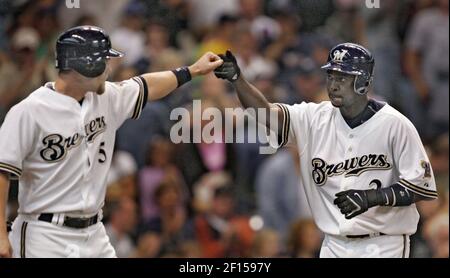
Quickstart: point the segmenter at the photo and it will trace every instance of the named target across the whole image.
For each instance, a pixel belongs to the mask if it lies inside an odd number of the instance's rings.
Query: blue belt
[[[63,226],[79,229],[86,228],[97,223],[98,221],[98,214],[88,218],[78,218],[65,216],[64,219]],[[38,220],[47,222],[52,223],[52,221],[54,214],[50,213],[42,213],[38,218]]]

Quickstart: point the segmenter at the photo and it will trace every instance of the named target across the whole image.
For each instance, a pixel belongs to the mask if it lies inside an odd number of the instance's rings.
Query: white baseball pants
[[[51,223],[37,220],[37,218],[25,215],[19,215],[14,221],[9,237],[13,252],[13,257],[18,258],[112,258],[116,257],[115,251],[110,243],[109,238],[106,233],[103,223],[99,222],[86,228],[78,229],[65,227]]]
[[[342,236],[325,235],[320,252],[320,258],[408,258],[410,251],[410,241],[408,235],[383,235],[358,239],[352,239]]]

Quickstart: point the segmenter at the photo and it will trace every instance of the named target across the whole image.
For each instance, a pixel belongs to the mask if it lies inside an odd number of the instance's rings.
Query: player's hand
[[[368,190],[346,190],[348,191],[343,191],[336,194],[335,197],[334,204],[338,206],[342,214],[344,214],[346,219],[350,219],[367,211],[369,207],[368,193],[367,195]]]
[[[192,77],[208,74],[209,73],[218,67],[223,64],[223,60],[217,55],[211,52],[207,52],[201,57],[192,65],[188,67]]]
[[[219,56],[224,62],[223,64],[214,70],[214,74],[219,78],[228,80],[228,81],[232,82],[236,81],[239,77],[241,72],[236,60],[235,56],[233,55],[231,51],[227,50],[225,55],[223,54],[219,54]]]
[[[12,249],[7,234],[3,234],[5,235],[0,235],[0,258],[11,258],[12,254]]]

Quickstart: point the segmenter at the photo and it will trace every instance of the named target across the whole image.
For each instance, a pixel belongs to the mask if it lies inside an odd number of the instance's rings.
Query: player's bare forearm
[[[160,99],[166,96],[170,93],[177,88],[177,79],[173,72],[169,71],[165,71],[161,72],[156,72],[144,74],[142,76],[145,80],[147,84],[148,88],[148,100],[155,100]]]
[[[417,79],[422,79],[422,75],[420,69],[421,69],[420,64],[421,66],[420,58],[417,52],[413,50],[409,49],[406,52],[405,57],[406,55],[405,64],[405,69],[406,73],[410,78],[413,82]]]
[[[0,171],[0,258],[5,258],[11,257],[12,251],[10,243],[8,237],[6,223],[6,206],[8,197],[9,187],[9,181],[7,175]]]
[[[168,71],[149,73],[142,75],[148,86],[148,100],[154,100],[161,99],[192,78],[210,73],[224,62],[220,58],[220,57],[211,52],[207,52],[193,64],[191,66],[183,68],[179,71]]]
[[[8,198],[9,186],[9,180],[6,173],[0,171],[0,235],[2,234],[6,234],[6,206]]]
[[[242,77],[244,76],[241,75],[238,80],[233,83],[232,82],[233,86],[237,92],[240,101],[245,108],[255,108],[255,109],[259,108],[270,109],[271,105],[259,90]]]
[[[252,108],[256,109],[261,108],[265,109],[267,111],[266,116],[266,123],[262,123],[269,127],[270,114],[270,110],[275,110],[278,115],[278,127],[282,128],[283,122],[282,124],[283,119],[282,112],[280,108],[276,105],[269,103],[262,93],[254,86],[251,84],[241,75],[236,81],[232,83],[237,93],[239,99],[244,108]]]
[[[427,101],[429,90],[427,83],[424,78],[423,74],[421,72],[421,63],[419,54],[415,51],[411,50],[407,50],[406,53],[405,66],[406,72],[413,84],[419,97],[424,101]]]

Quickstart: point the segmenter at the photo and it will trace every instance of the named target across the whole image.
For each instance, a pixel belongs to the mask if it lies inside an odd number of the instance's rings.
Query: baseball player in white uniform
[[[327,71],[327,88],[330,100],[318,104],[306,103],[291,105],[269,103],[260,92],[243,77],[232,53],[228,51],[225,55],[219,55],[225,62],[214,71],[217,77],[229,80],[233,84],[244,107],[263,108],[267,111],[276,110],[278,117],[278,142],[279,148],[288,143],[296,144],[299,151],[301,170],[301,183],[304,187],[314,220],[325,236],[319,257],[409,257],[409,236],[416,232],[419,216],[415,202],[437,198],[436,186],[431,166],[416,129],[408,119],[388,104],[368,98],[367,94],[372,78],[374,59],[368,50],[358,44],[349,43],[336,45],[330,52],[327,64],[321,67]]]
[[[66,31],[58,39],[56,49],[57,67],[60,71],[57,82],[47,84],[36,90],[9,111],[0,130],[0,203],[0,257],[116,257],[101,220],[106,188],[106,176],[111,163],[116,131],[127,118],[138,118],[147,100],[155,100],[163,97],[195,76],[209,73],[223,62],[218,56],[212,53],[207,53],[191,66],[169,71],[144,74],[119,83],[106,82],[109,70],[109,58],[123,55],[112,48],[109,37],[102,29],[92,26],[79,26]],[[19,178],[19,211],[8,237],[5,219],[5,210],[10,177]]]

